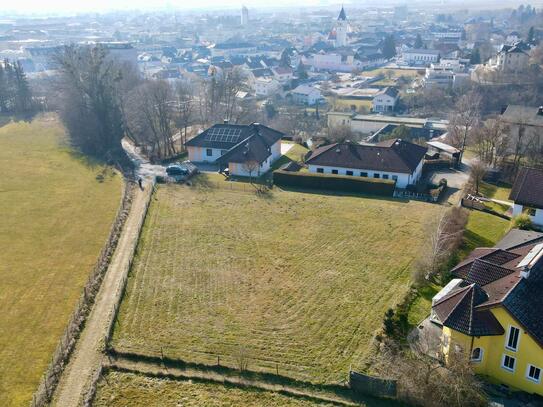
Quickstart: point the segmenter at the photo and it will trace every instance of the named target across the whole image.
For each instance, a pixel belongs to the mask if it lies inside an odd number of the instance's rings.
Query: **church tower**
[[[342,7],[338,17],[335,29],[336,34],[335,47],[343,47],[347,45],[347,38],[348,24],[346,14],[344,9],[342,5]]]

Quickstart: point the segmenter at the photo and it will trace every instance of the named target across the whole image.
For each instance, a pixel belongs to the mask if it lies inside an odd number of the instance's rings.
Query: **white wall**
[[[309,171],[313,173],[317,173],[317,168],[323,168],[325,174],[332,174],[332,170],[338,170],[338,175],[347,175],[346,172],[349,171],[353,171],[353,176],[360,177],[361,172],[368,172],[368,178],[374,178],[374,174],[379,174],[380,179],[384,179],[382,175],[386,174],[389,176],[388,180],[392,180],[392,176],[397,176],[396,185],[397,188],[405,188],[410,182],[411,178],[409,174],[396,173],[370,170],[348,168],[342,167],[335,167],[315,165],[309,165]]]
[[[530,216],[532,223],[539,226],[543,226],[543,209],[536,209],[536,211],[535,216]],[[513,207],[513,216],[517,216],[523,212],[523,206],[515,203]]]
[[[207,157],[207,148],[201,147],[189,147],[188,150],[189,156],[189,160],[195,162],[214,162],[223,154],[229,150],[211,149],[212,155]]]

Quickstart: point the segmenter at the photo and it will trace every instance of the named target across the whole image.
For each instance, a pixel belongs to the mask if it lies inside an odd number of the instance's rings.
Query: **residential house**
[[[253,88],[257,97],[268,97],[273,95],[280,91],[282,85],[278,81],[273,78],[267,77],[257,78],[257,79],[253,81]]]
[[[530,46],[522,41],[519,41],[512,45],[508,45],[506,44],[502,46],[495,59],[491,61],[490,65],[494,65],[499,72],[512,73],[524,72],[528,68],[530,56],[529,57]]]
[[[524,213],[530,216],[533,224],[538,226],[543,227],[543,171],[533,168],[521,167],[518,173],[512,188],[509,199],[514,202],[513,213],[514,216]]]
[[[528,149],[525,148],[531,145],[540,145],[543,141],[543,106],[538,107],[517,105],[508,105],[501,115],[502,120],[507,124],[509,137],[511,143],[510,148],[516,148],[514,144],[519,134],[522,134],[522,143],[521,148],[525,149],[529,155],[534,149]]]
[[[390,112],[394,111],[399,99],[399,93],[397,89],[393,87],[386,87],[374,96],[372,102],[372,108],[373,112],[383,113]]]
[[[421,177],[423,164],[426,148],[400,139],[391,139],[372,145],[364,145],[347,142],[343,143],[335,143],[317,148],[306,160],[309,171],[314,173],[333,174],[395,180],[397,188],[405,188],[409,185],[416,184]]]
[[[293,89],[290,93],[292,97],[293,102],[298,104],[302,104],[312,106],[316,104],[324,99],[320,91],[312,86],[306,85],[300,85]]]
[[[248,125],[235,125],[226,123],[214,125],[187,142],[186,144],[190,161],[216,164],[219,171],[228,168],[230,175],[243,176],[258,176],[268,171],[273,163],[281,156],[281,139],[284,135],[283,133],[260,124],[256,123]]]
[[[402,52],[402,59],[405,64],[417,66],[426,66],[430,64],[439,62],[440,54],[439,50],[423,49],[409,49]]]
[[[273,67],[272,70],[274,77],[279,83],[284,84],[289,82],[293,79],[294,75],[292,68],[288,67]]]
[[[440,351],[448,363],[453,354],[469,358],[476,372],[512,389],[543,395],[542,377],[543,361],[543,325],[541,315],[543,308],[543,246],[541,242],[543,235],[513,230],[495,248],[477,248],[467,258],[451,270],[455,279],[434,297],[431,320],[441,326]]]
[[[257,49],[256,45],[250,43],[244,42],[239,42],[230,41],[226,42],[220,43],[211,48],[211,55],[214,57],[218,57],[247,56],[255,55],[257,53]]]

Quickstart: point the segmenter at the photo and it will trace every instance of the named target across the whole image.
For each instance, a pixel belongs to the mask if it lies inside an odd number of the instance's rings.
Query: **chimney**
[[[539,106],[537,115],[541,115],[539,116],[543,115],[543,106]]]
[[[228,119],[224,119],[223,122],[223,124],[229,124],[229,120]]]

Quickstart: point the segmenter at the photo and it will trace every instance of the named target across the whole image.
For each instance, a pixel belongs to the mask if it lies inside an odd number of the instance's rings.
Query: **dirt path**
[[[87,390],[97,369],[101,366],[104,356],[103,352],[104,340],[113,321],[113,315],[116,303],[120,301],[123,281],[128,273],[130,265],[136,246],[140,230],[144,220],[146,211],[152,192],[152,183],[147,183],[144,191],[136,189],[129,215],[127,219],[116,249],[85,327],[78,341],[72,357],[62,376],[53,401],[53,405],[61,407],[78,406]]]
[[[273,392],[278,392],[298,397],[312,398],[316,401],[348,406],[360,406],[364,403],[356,403],[348,398],[329,392],[318,392],[296,387],[268,382],[256,379],[252,379],[229,375],[224,375],[213,371],[189,367],[167,367],[151,362],[134,361],[120,357],[112,358],[104,364],[113,369],[132,372],[161,377],[185,379],[197,379],[211,381],[218,383],[244,387],[251,387]]]

